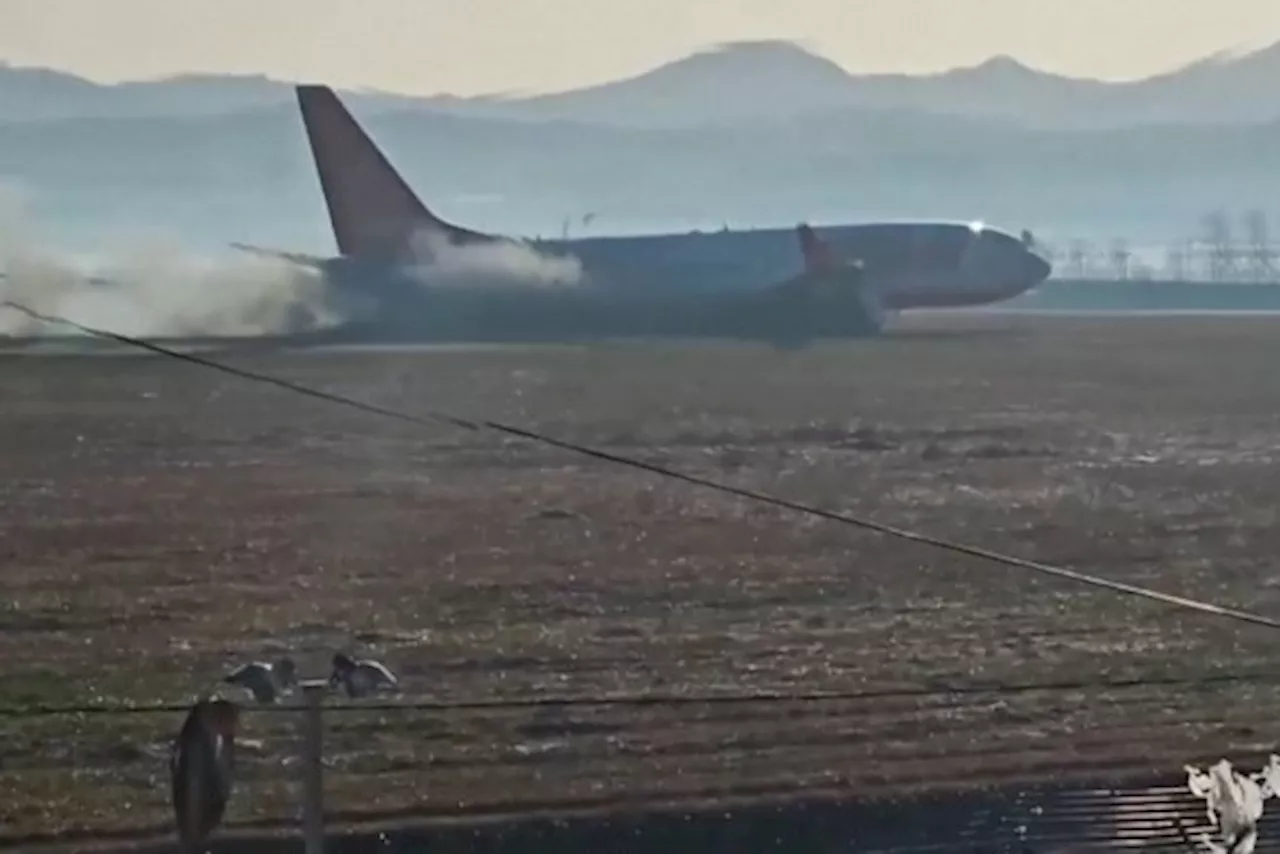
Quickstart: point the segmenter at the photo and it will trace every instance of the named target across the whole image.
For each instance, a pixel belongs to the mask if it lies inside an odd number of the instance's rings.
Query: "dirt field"
[[[394,821],[411,817],[829,792],[871,797],[926,788],[958,789],[1004,781],[1123,774],[1272,748],[1279,691],[1275,633],[930,550],[489,434],[417,429],[153,357],[0,358],[2,710],[45,704],[188,702],[236,663],[291,651],[306,675],[322,676],[336,647],[380,656],[403,677],[405,698],[456,700],[651,692],[860,691],[884,697],[824,704],[448,713],[399,711],[328,716],[326,802],[338,821]],[[427,352],[339,352],[225,358],[386,406],[501,419],[729,481],[1125,581],[1279,616],[1280,319],[1052,320],[1007,318],[916,321],[895,338],[793,351],[720,344]],[[166,752],[180,715],[0,717],[0,844],[47,834],[165,830],[169,822]],[[247,829],[296,820],[296,716],[248,711],[244,736],[251,741],[227,823]],[[957,687],[1073,682],[1086,686],[983,693]],[[1096,682],[1136,677],[1186,682],[1107,689]],[[1257,678],[1194,684],[1224,672]]]

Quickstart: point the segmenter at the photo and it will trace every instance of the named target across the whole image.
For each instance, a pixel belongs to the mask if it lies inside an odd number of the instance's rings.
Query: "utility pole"
[[[1252,209],[1245,216],[1245,227],[1249,244],[1250,274],[1255,282],[1263,282],[1272,279],[1275,273],[1274,256],[1269,238],[1269,226],[1266,213],[1259,209]]]

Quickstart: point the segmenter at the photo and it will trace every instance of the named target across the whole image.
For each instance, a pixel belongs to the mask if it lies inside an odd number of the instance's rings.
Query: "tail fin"
[[[814,274],[827,273],[831,272],[839,265],[834,252],[828,244],[819,237],[807,223],[802,223],[797,226],[797,232],[804,260],[806,273]]]
[[[426,208],[329,87],[317,85],[296,86],[297,98],[339,251],[344,255],[371,261],[393,263],[413,258],[413,234],[426,230],[445,234],[451,242],[471,242],[486,236],[446,223]]]

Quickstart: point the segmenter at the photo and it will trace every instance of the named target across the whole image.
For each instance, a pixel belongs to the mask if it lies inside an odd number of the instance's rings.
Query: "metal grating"
[[[1023,791],[998,793],[955,799],[934,811],[926,803],[917,803],[912,811],[917,827],[907,840],[901,828],[880,827],[865,835],[854,850],[892,854],[935,852],[1009,852],[1013,854],[1070,854],[1092,851],[1185,852],[1204,850],[1199,838],[1207,832],[1216,841],[1203,800],[1193,797],[1185,786],[1166,784],[1142,787]],[[1258,854],[1280,851],[1280,806],[1270,800],[1259,824]]]

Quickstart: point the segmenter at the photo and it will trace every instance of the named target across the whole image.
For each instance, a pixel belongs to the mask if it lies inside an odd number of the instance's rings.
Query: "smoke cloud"
[[[179,240],[160,234],[137,235],[107,249],[99,262],[89,264],[55,251],[40,233],[26,196],[14,187],[0,187],[0,299],[19,303],[39,312],[63,316],[80,323],[134,336],[245,336],[302,331],[328,326],[338,320],[327,305],[324,282],[318,274],[280,261],[250,256],[225,258],[205,257],[183,248]],[[0,311],[0,335],[32,336],[73,334],[63,327],[54,328],[11,311]]]
[[[462,246],[452,245],[444,234],[424,229],[414,234],[409,241],[415,257],[429,260],[413,266],[412,275],[425,285],[572,287],[585,282],[581,262],[574,256],[555,256],[541,252],[530,243],[512,239]]]

